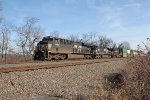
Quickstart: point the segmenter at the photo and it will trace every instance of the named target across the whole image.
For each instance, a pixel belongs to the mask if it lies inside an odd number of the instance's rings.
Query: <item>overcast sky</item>
[[[137,45],[137,44],[141,44],[142,41],[146,41],[146,37],[150,37],[150,0],[4,0],[2,1],[3,7],[3,15],[6,20],[16,25],[22,25],[23,23],[23,18],[26,17],[36,17],[40,19],[39,24],[45,31],[47,34],[55,30],[59,31],[61,33],[60,35],[64,36],[73,33],[93,32],[97,32],[100,34],[112,39],[118,43],[124,41],[129,41],[130,44],[133,49],[136,49]]]

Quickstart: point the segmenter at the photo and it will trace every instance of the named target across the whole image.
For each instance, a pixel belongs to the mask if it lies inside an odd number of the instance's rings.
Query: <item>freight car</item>
[[[123,57],[123,49],[113,48],[108,48],[108,50],[110,53],[109,54],[111,58],[115,58],[114,57],[116,58]]]
[[[96,54],[97,48],[97,46],[96,45],[92,45],[80,42],[76,42],[66,39],[59,38],[48,36],[46,37],[45,37],[37,44],[36,49],[34,55],[34,60],[47,60],[58,59],[62,60],[64,59],[68,59],[69,55],[80,55],[87,59],[94,58],[100,58],[101,56],[100,54]]]

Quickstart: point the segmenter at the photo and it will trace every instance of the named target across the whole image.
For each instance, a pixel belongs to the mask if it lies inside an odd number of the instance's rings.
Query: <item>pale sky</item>
[[[112,38],[115,42],[119,43],[123,41],[127,41],[131,44],[131,48],[136,49],[137,45],[138,44],[142,44],[142,41],[146,41],[147,36],[148,37],[150,38],[150,0],[2,0],[3,12],[4,19],[11,23],[17,25],[22,25],[23,23],[23,19],[26,17],[36,17],[40,20],[38,24],[44,29],[47,34],[51,32],[56,30],[59,31],[61,36],[63,36],[71,34],[91,32],[96,32],[109,38]]]

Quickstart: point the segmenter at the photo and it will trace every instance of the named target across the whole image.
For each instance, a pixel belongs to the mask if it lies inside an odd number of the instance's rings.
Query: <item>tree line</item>
[[[9,24],[2,14],[3,9],[1,0],[0,3],[0,60],[5,61],[10,57],[7,55],[14,55],[14,54],[19,57],[21,54],[21,58],[22,56],[24,60],[28,60],[27,55],[28,55],[32,57],[34,53],[36,43],[40,41],[42,38],[42,37],[46,35],[43,29],[38,25],[39,19],[35,17],[27,17],[23,19],[24,24],[20,26]],[[58,31],[54,31],[48,34],[49,35],[55,37],[63,37],[65,38],[73,41],[87,43],[93,45],[97,45],[100,49],[107,48],[130,48],[130,44],[127,42],[123,42],[121,43],[117,46],[115,42],[110,38],[108,38],[105,36],[99,35],[99,33],[95,32],[82,33],[74,34],[69,35],[65,37],[64,36],[60,36],[60,34]]]
[[[18,26],[12,25],[3,20],[1,21],[0,26],[0,49],[1,59],[5,61],[7,60],[7,55],[10,54],[18,54],[22,55],[25,60],[27,60],[26,55],[28,55],[32,56],[34,53],[36,43],[40,41],[45,34],[43,29],[37,24],[39,21],[40,20],[34,17],[27,17],[25,18],[24,19],[24,23],[22,26]],[[95,32],[87,32],[89,33],[84,33],[72,34],[65,37],[64,38],[74,41],[79,42],[87,43],[92,45],[96,45],[100,48],[98,49],[111,48],[123,48],[130,49],[130,44],[127,42],[123,42],[118,45],[110,38],[108,38],[105,36],[99,35],[99,33]],[[64,36],[60,36],[60,33],[58,31],[54,31],[48,34],[51,36],[56,37],[60,37],[62,38]],[[14,37],[13,39],[11,38]]]

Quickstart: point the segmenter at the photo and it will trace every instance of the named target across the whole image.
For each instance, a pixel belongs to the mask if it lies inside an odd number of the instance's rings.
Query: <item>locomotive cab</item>
[[[54,42],[54,39],[52,38],[45,38],[47,37],[43,38],[43,40],[38,43],[35,51],[34,58],[36,60],[43,60],[48,59],[48,56],[51,51],[52,46]]]
[[[45,59],[47,56],[47,51],[48,43],[40,41],[37,45],[34,55],[34,59],[37,60],[45,60]]]

